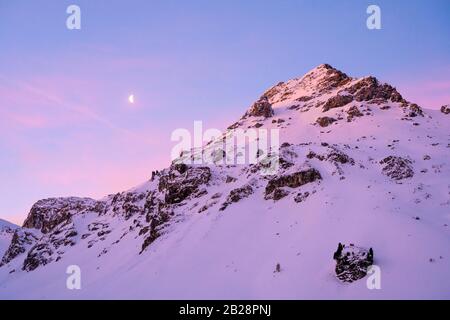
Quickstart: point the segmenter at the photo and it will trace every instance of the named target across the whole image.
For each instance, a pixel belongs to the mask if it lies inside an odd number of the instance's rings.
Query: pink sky
[[[34,202],[42,198],[61,196],[85,196],[98,197],[124,190],[145,181],[154,169],[169,165],[171,147],[170,134],[177,128],[192,128],[194,120],[203,120],[205,128],[225,128],[239,118],[251,104],[270,86],[301,75],[320,64],[328,63],[355,77],[372,75],[397,87],[404,97],[424,107],[437,108],[450,102],[450,62],[448,0],[424,1],[378,1],[383,13],[383,29],[376,32],[366,28],[367,4],[357,1],[265,1],[233,1],[155,2],[136,0],[131,6],[125,1],[112,1],[106,6],[100,1],[78,0],[84,18],[81,31],[68,31],[65,26],[65,3],[49,0],[34,1],[8,1],[0,6],[0,36],[2,43],[0,54],[0,192],[0,217],[20,224]],[[128,105],[127,98],[132,92],[136,97],[136,105]]]

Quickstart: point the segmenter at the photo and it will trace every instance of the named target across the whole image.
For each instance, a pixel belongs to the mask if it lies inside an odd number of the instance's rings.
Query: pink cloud
[[[0,79],[4,82],[8,81],[6,85],[0,83],[0,101],[2,105],[1,112],[5,113],[8,107],[21,110],[21,114],[17,113],[10,115],[11,119],[22,125],[27,125],[32,128],[37,126],[52,125],[61,125],[74,122],[78,120],[83,121],[94,121],[112,129],[127,134],[131,134],[129,131],[115,124],[106,117],[96,111],[93,106],[101,105],[95,101],[95,95],[90,95],[89,92],[96,91],[95,85],[83,80],[72,79],[64,76],[52,77],[35,77],[26,81],[17,81],[13,82],[0,75]],[[82,96],[85,103],[74,102],[66,96],[72,92],[83,92]],[[44,116],[31,116],[30,112],[37,113],[49,115],[44,121]],[[79,86],[83,87],[88,86],[89,90],[80,90]]]
[[[51,187],[74,192],[67,195],[103,196],[108,193],[121,191],[145,181],[150,175],[152,170],[163,168],[170,164],[170,134],[155,130],[147,129],[142,131],[135,132],[131,135],[118,132],[111,134],[110,139],[102,144],[100,138],[81,131],[73,133],[67,140],[59,141],[50,148],[43,149],[34,145],[32,141],[22,139],[18,136],[13,136],[9,146],[15,150],[21,162],[17,164],[19,170],[38,188]]]
[[[38,115],[15,114],[10,114],[12,115],[9,115],[9,119],[24,127],[29,128],[43,128],[47,126],[48,121],[45,117]]]
[[[405,79],[404,75],[396,75],[392,76],[392,79],[398,78],[398,81],[393,81],[401,94],[409,101],[417,103],[422,106],[427,108],[438,109],[442,105],[450,103],[450,66],[442,66],[433,70],[428,70],[427,76],[411,76]]]
[[[417,82],[409,84],[404,84],[399,86],[399,89],[402,93],[407,99],[420,105],[428,108],[437,109],[441,106],[446,104],[450,104],[450,81],[443,81],[441,82],[431,81],[429,82]]]

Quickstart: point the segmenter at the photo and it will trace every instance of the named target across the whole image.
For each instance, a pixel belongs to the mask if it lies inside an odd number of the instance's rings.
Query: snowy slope
[[[173,164],[167,169],[154,173],[151,179],[137,188],[96,200],[83,198],[47,199],[36,203],[2,260],[0,270],[0,299],[29,298],[180,298],[195,299],[206,298],[263,299],[336,298],[340,299],[361,298],[379,299],[394,298],[450,298],[450,133],[448,129],[450,114],[441,111],[425,110],[405,100],[394,88],[371,77],[354,79],[327,65],[321,65],[304,76],[270,88],[231,128],[280,128],[280,169],[273,175],[262,175],[264,165],[193,165]],[[367,290],[365,278],[350,284],[339,281],[335,276],[333,254],[339,242],[374,248],[375,262],[381,269],[382,289]],[[74,264],[80,266],[82,273],[82,290],[66,290],[66,267]],[[199,157],[200,150],[182,154],[182,159]],[[202,151],[209,152],[220,144],[221,136]],[[225,147],[225,157],[233,152]],[[278,263],[282,271],[274,272]]]
[[[19,227],[7,221],[0,219],[0,256],[4,256],[3,255],[8,248],[10,243],[11,242],[14,231],[14,230]]]

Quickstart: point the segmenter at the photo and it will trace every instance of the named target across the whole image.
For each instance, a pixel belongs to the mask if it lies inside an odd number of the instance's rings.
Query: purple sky
[[[177,128],[192,128],[194,120],[203,120],[206,128],[216,127],[222,129],[242,115],[246,109],[266,89],[275,83],[301,75],[321,63],[329,63],[352,76],[373,75],[396,86],[407,99],[426,107],[436,108],[450,102],[450,1],[350,1],[287,1],[227,0],[207,1],[91,0],[87,1],[41,0],[0,0],[0,217],[20,224],[34,202],[42,198],[69,195],[99,197],[129,188],[146,180],[153,169],[165,167],[170,162],[170,133]],[[66,7],[71,4],[80,5],[82,13],[82,30],[66,30]],[[382,15],[382,30],[367,30],[366,25],[366,9],[369,4],[379,4]],[[127,96],[132,93],[136,95],[136,105],[127,104]]]

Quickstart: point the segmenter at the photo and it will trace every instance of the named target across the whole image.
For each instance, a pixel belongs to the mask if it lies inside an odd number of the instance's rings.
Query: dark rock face
[[[116,194],[111,203],[112,210],[114,214],[121,215],[127,220],[133,216],[137,214],[142,214],[144,209],[136,204],[142,200],[146,197],[146,193],[140,192],[142,193],[130,192],[123,192],[125,193]]]
[[[230,192],[225,202],[224,202],[219,210],[224,211],[230,204],[238,202],[242,199],[249,197],[252,193],[253,195],[253,190],[252,186],[248,185],[244,186],[230,191]]]
[[[333,147],[329,147],[331,150],[326,153],[325,155],[321,154],[318,154],[312,151],[309,152],[306,157],[309,159],[317,159],[321,161],[327,160],[334,164],[349,164],[354,165],[355,163],[354,159],[338,149]]]
[[[236,181],[237,181],[237,179],[231,176],[227,176],[226,179],[226,181],[224,182],[228,183],[232,183]]]
[[[311,96],[302,96],[298,98],[297,97],[296,101],[301,102],[306,102],[311,100],[314,98]]]
[[[332,151],[327,154],[326,159],[331,162],[335,164],[337,163],[342,164],[349,164],[354,165],[355,163],[354,159],[349,156],[341,151],[337,149],[333,149]]]
[[[28,216],[23,225],[23,227],[37,229],[43,232],[44,234],[49,232],[61,223],[69,221],[71,217],[74,213],[81,213],[89,211],[100,213],[104,208],[95,200],[87,198],[79,198],[72,197],[68,198],[52,198],[38,201],[32,208]]]
[[[189,166],[182,164],[173,164],[170,168],[153,175],[153,181],[157,180],[157,189],[150,191],[134,191],[124,192],[109,196],[106,200],[98,201],[90,199],[72,198],[50,199],[40,201],[34,205],[25,223],[25,228],[39,229],[42,233],[36,232],[38,236],[22,231],[15,236],[1,263],[7,263],[19,255],[26,254],[22,269],[26,271],[32,271],[39,267],[60,259],[65,252],[64,247],[72,246],[80,242],[87,241],[87,248],[91,248],[97,243],[105,240],[112,231],[107,223],[102,222],[102,215],[120,216],[126,220],[135,217],[129,231],[138,228],[139,236],[144,236],[141,252],[162,235],[164,229],[174,214],[174,208],[181,205],[181,202],[190,197],[199,197],[207,193],[205,188],[200,190],[200,186],[209,182],[211,175],[210,169],[206,167]],[[74,217],[87,213],[96,213],[101,221],[93,221],[86,226],[86,230],[76,230],[73,221]],[[101,254],[105,254],[109,251],[105,248]],[[129,232],[125,232],[117,242]]]
[[[283,169],[288,169],[288,168],[293,166],[294,164],[291,162],[287,160],[280,156],[279,161],[280,167]]]
[[[316,123],[320,125],[322,127],[326,127],[337,121],[337,120],[331,117],[319,117],[316,121]]]
[[[228,198],[231,202],[237,202],[243,198],[245,198],[252,194],[253,193],[253,189],[251,186],[247,185],[247,186],[240,188],[232,190],[229,195]]]
[[[445,105],[441,107],[440,110],[443,114],[450,114],[450,105]]]
[[[38,240],[32,233],[20,230],[16,230],[12,238],[11,243],[2,258],[0,262],[0,267],[8,263],[21,254],[25,253],[28,247],[30,246]]]
[[[211,177],[211,172],[209,167],[202,167],[188,166],[184,164],[173,164],[168,173],[160,177],[158,188],[160,192],[165,192],[165,202],[168,204],[172,204],[179,203],[198,191],[200,185],[208,183]]]
[[[310,151],[307,155],[306,157],[309,159],[317,159],[321,161],[323,161],[327,158],[324,155],[318,154],[313,151]]]
[[[157,195],[156,190],[148,193],[145,203],[144,210],[146,221],[148,225],[142,228],[139,234],[145,236],[141,249],[141,253],[156,240],[161,236],[165,227],[174,214],[174,208],[180,205],[185,200],[190,197],[201,197],[207,193],[205,189],[200,189],[200,186],[208,183],[211,178],[211,171],[209,167],[191,166],[184,164],[173,164],[167,172],[162,172],[159,177],[158,189],[159,193],[164,195],[163,201]]]
[[[414,172],[411,161],[407,159],[401,157],[393,156],[389,156],[380,161],[380,164],[384,165],[382,172],[387,176],[394,180],[400,180],[410,178],[414,176]]]
[[[290,194],[287,190],[281,188],[277,188],[273,191],[272,196],[273,200],[276,201],[280,200],[280,199],[284,198]]]
[[[274,112],[272,108],[272,105],[267,97],[268,96],[263,95],[257,102],[255,102],[246,114],[246,116],[261,117],[263,117],[268,118],[273,116]]]
[[[299,193],[295,196],[294,200],[296,203],[300,203],[305,201],[310,195],[310,193],[309,192],[305,192],[303,193]]]
[[[151,244],[158,238],[161,236],[161,228],[165,223],[169,221],[169,215],[162,213],[164,214],[155,215],[151,220],[149,227],[146,228],[148,229],[143,229],[143,235],[144,233],[148,234],[144,241],[142,245],[141,252],[139,253],[141,253]]]
[[[375,77],[367,77],[362,79],[346,90],[353,95],[355,100],[359,102],[363,101],[380,102],[385,102],[389,100],[393,102],[400,102],[405,101],[395,88],[387,84],[380,84]]]
[[[58,261],[64,253],[63,247],[75,246],[78,234],[73,223],[69,222],[65,222],[56,227],[50,232],[44,235],[38,240],[37,240],[29,250],[23,264],[22,269],[25,271],[32,271],[41,266],[43,266],[53,261]],[[96,235],[101,240],[104,235],[110,232],[103,230]],[[93,231],[93,228],[87,227]]]
[[[20,255],[26,253],[26,256],[22,268],[25,271],[32,271],[39,267],[61,258],[60,254],[64,254],[64,250],[60,250],[61,247],[72,246],[76,244],[76,240],[78,233],[72,221],[73,216],[88,213],[86,212],[103,214],[107,203],[85,198],[55,198],[38,201],[33,207],[27,219],[24,224],[24,228],[16,230],[9,247],[2,259],[1,265],[7,264]],[[38,231],[26,231],[26,228],[40,230]],[[106,232],[97,235],[99,238],[104,236]],[[88,227],[89,231],[94,231],[94,228]],[[92,234],[86,234],[83,239],[86,238]]]
[[[344,106],[353,101],[353,96],[349,95],[337,95],[333,97],[327,100],[327,101],[324,105],[322,110],[325,112],[331,109],[335,108],[339,108]]]
[[[151,223],[153,219],[162,220],[166,220],[166,217],[173,216],[173,207],[178,204],[173,204],[167,203],[163,200],[159,199],[156,195],[156,192],[150,192],[147,197],[146,202],[144,206],[144,210],[146,218],[146,222]]]
[[[409,111],[408,116],[410,117],[423,116],[423,111],[421,107],[416,104],[411,104],[409,105],[408,106]]]
[[[18,256],[25,253],[26,255],[22,268],[25,271],[32,271],[39,267],[61,259],[65,252],[64,247],[74,246],[78,242],[90,238],[87,248],[91,248],[96,243],[104,240],[112,231],[107,223],[94,221],[87,225],[85,230],[77,230],[73,222],[74,217],[90,213],[96,214],[99,218],[103,215],[119,216],[127,220],[132,216],[141,216],[145,213],[144,202],[148,192],[124,192],[109,196],[106,200],[98,201],[86,198],[58,198],[42,200],[35,204],[24,224],[24,228],[37,229],[41,232],[29,232],[24,229],[18,230],[2,260],[2,264],[6,264]],[[163,219],[161,214],[158,219]],[[155,175],[154,179],[160,177]]]
[[[363,113],[355,106],[353,106],[348,109],[350,110],[347,110],[347,114],[348,114],[347,120],[350,121],[354,118],[357,117],[362,117],[363,115]]]
[[[48,243],[41,243],[32,248],[24,261],[23,268],[21,268],[25,271],[32,271],[39,267],[47,264],[54,260],[52,259],[53,251]]]
[[[285,187],[293,188],[297,188],[308,183],[313,182],[317,180],[321,180],[322,178],[319,172],[316,169],[312,168],[306,170],[297,172],[292,174],[281,176],[273,179],[269,181],[266,187],[265,192],[265,198],[268,199],[273,198],[272,193],[277,189]]]
[[[336,266],[335,270],[337,278],[344,282],[353,282],[363,278],[367,275],[368,268],[373,265],[374,257],[372,247],[368,250],[363,248],[357,247],[352,244],[348,246],[339,243],[337,250],[333,255],[333,259],[336,260]]]

